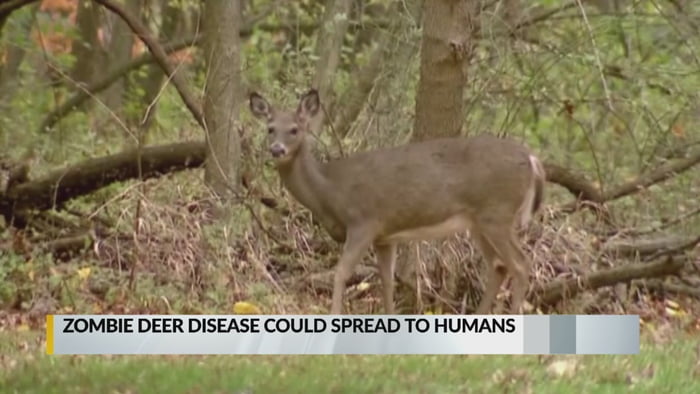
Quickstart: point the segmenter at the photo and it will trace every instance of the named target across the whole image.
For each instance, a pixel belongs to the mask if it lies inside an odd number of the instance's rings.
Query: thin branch
[[[592,44],[595,59],[602,83],[604,92],[608,106],[608,110],[614,111],[611,95],[609,90],[605,76],[604,70],[597,45],[595,41],[595,38],[584,8],[580,0],[576,0],[581,12],[585,26]]]
[[[578,5],[576,0],[569,3],[556,8],[550,9],[538,14],[527,20],[523,21],[519,23],[514,26],[513,30],[518,30],[538,23],[546,20],[550,18],[563,11],[574,8]]]

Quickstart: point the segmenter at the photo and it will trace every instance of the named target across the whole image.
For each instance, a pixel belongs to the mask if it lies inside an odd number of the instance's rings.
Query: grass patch
[[[607,393],[632,390],[636,392],[663,393],[700,393],[700,379],[696,378],[698,338],[682,337],[662,346],[643,341],[641,355],[634,356],[305,356],[45,356],[41,335],[34,332],[0,332],[0,351],[2,363],[0,367],[0,387],[3,393],[79,393],[106,392],[133,393],[264,393],[273,392],[296,393],[458,393],[511,392],[555,393],[566,392]]]

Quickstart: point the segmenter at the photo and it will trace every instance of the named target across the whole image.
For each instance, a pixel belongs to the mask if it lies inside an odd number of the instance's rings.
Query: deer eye
[[[270,127],[268,129],[268,134],[272,134],[274,132],[274,128]]]
[[[290,131],[290,132],[292,135],[296,135],[298,133],[298,129],[296,128],[292,128]]]

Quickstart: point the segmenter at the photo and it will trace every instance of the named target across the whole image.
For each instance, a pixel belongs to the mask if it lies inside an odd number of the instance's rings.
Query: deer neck
[[[312,153],[308,141],[301,144],[294,159],[284,165],[278,167],[279,174],[284,185],[289,191],[300,203],[306,207],[319,219],[324,223],[329,215],[330,211],[326,194],[330,192],[329,183],[322,170],[322,164],[315,159]]]

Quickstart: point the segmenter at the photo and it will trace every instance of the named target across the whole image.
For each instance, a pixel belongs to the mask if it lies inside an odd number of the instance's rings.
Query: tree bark
[[[467,64],[473,50],[473,34],[478,32],[478,13],[480,9],[480,1],[443,0],[425,1],[423,12],[423,35],[421,49],[420,77],[417,91],[413,140],[417,141],[445,136],[460,135],[464,116],[463,105],[463,93],[467,78]]]
[[[204,54],[207,66],[206,84],[204,94],[204,113],[207,137],[207,159],[205,171],[205,181],[218,196],[225,199],[230,196],[237,183],[240,157],[240,142],[237,126],[238,106],[242,96],[242,89],[240,77],[240,47],[239,30],[241,26],[240,0],[223,1],[215,0],[207,0],[204,6],[204,23],[205,31]]]

